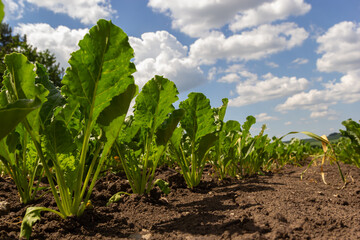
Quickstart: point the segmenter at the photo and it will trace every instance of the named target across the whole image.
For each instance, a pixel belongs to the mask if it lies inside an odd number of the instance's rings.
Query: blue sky
[[[134,61],[138,71],[133,76],[140,87],[155,75],[163,75],[176,83],[180,92],[180,100],[186,99],[188,93],[195,91],[204,93],[210,100],[213,107],[221,106],[221,98],[229,98],[229,105],[226,116],[226,120],[233,119],[243,123],[248,115],[257,117],[257,123],[252,131],[255,135],[265,123],[267,127],[266,133],[270,136],[281,136],[290,131],[311,131],[319,135],[332,133],[342,128],[341,121],[350,118],[357,121],[360,117],[360,0],[315,0],[225,0],[221,1],[209,0],[116,0],[3,0],[6,12],[5,21],[13,28],[14,32],[27,35],[29,42],[41,50],[48,49],[54,53],[62,66],[66,68],[70,53],[77,50],[77,43],[100,18],[110,19],[127,33],[135,53]]]

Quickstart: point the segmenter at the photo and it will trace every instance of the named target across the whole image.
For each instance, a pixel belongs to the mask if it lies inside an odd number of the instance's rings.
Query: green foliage
[[[185,180],[189,188],[195,188],[200,182],[209,151],[213,148],[216,140],[216,131],[217,127],[215,121],[213,110],[211,108],[209,99],[207,99],[205,95],[201,93],[190,93],[187,100],[180,102],[179,108],[185,111],[184,118],[180,121],[181,125],[178,129],[176,129],[171,139],[172,150],[175,154],[177,163],[180,167]]]
[[[90,196],[102,166],[121,128],[131,101],[135,94],[136,88],[132,74],[136,69],[130,61],[133,56],[133,51],[128,42],[128,37],[124,32],[109,21],[100,20],[79,43],[80,49],[73,53],[69,61],[70,65],[63,80],[63,86],[60,93],[48,82],[43,68],[38,71],[37,85],[30,85],[26,88],[45,85],[50,92],[46,99],[48,103],[41,108],[33,117],[40,121],[34,121],[37,132],[33,133],[34,127],[31,128],[31,138],[34,143],[48,180],[59,211],[51,210],[63,218],[82,215],[89,201]],[[48,211],[48,209],[42,208],[36,211]],[[37,135],[38,131],[41,132],[41,138]],[[49,171],[52,166],[54,175]],[[56,187],[53,179],[56,179]]]
[[[243,124],[241,134],[239,139],[237,143],[237,153],[236,158],[237,172],[237,176],[253,175],[259,172],[261,168],[264,163],[264,156],[267,143],[268,144],[267,140],[267,136],[263,136],[264,130],[265,132],[266,126],[263,124],[262,129],[258,136],[252,137],[250,133],[251,126],[256,123],[256,119],[252,116],[248,116],[245,123]]]
[[[178,98],[177,96],[178,92],[175,84],[167,79],[160,76],[156,76],[147,82],[135,100],[134,112],[134,116],[128,120],[127,124],[124,128],[122,133],[119,138],[117,146],[117,150],[127,177],[133,192],[139,194],[149,193],[154,185],[154,177],[156,168],[161,157],[164,153],[166,149],[167,143],[178,123],[183,116],[183,110],[174,110],[173,104]]]
[[[26,118],[27,115],[34,110],[35,110],[41,106],[41,102],[37,97],[35,100],[29,99],[20,99],[15,101],[15,102],[7,104],[4,108],[0,108],[0,126],[2,126],[0,129],[0,140],[1,140],[7,135],[14,130],[15,127]]]
[[[239,122],[232,120],[228,120],[230,121],[225,122],[221,128],[218,134],[218,138],[215,144],[215,151],[212,152],[212,158],[211,156],[212,163],[219,178],[221,180],[229,176],[235,176],[237,167],[236,165],[237,143],[240,138],[241,134],[241,126]]]
[[[3,19],[5,14],[4,13],[4,5],[1,0],[0,1],[0,23],[1,23]]]
[[[5,62],[7,69],[3,82],[3,88],[0,94],[0,123],[2,127],[0,131],[0,159],[3,163],[7,171],[13,179],[19,192],[21,202],[27,204],[35,199],[39,185],[33,186],[36,177],[43,173],[37,154],[33,151],[34,145],[30,139],[40,140],[40,123],[38,115],[42,104],[46,102],[46,98],[48,91],[41,85],[35,84],[35,78],[34,65],[27,61],[27,58],[21,54],[13,53],[5,57]]]
[[[340,139],[340,140],[336,146],[336,150],[337,154],[342,161],[353,164],[360,168],[360,124],[350,119],[347,120],[342,122],[342,126],[343,124],[347,130],[340,130],[341,134],[345,137]]]
[[[19,35],[13,35],[11,29],[8,24],[4,23],[0,23],[0,59],[3,60],[6,55],[15,52],[22,53],[27,57],[30,62],[37,62],[43,65],[48,73],[51,81],[57,86],[61,86],[61,79],[64,74],[64,69],[60,67],[60,63],[56,63],[55,55],[48,50],[43,51],[39,51],[27,43],[26,35],[22,37]],[[1,81],[6,67],[2,60],[0,63],[0,83]],[[1,82],[0,85],[1,88]]]
[[[57,214],[59,213],[53,210],[53,209],[42,207],[31,207],[27,208],[27,209],[21,225],[20,238],[24,238],[29,239],[31,235],[32,230],[32,226],[38,221],[41,219],[41,214],[40,216],[41,211],[49,211]]]

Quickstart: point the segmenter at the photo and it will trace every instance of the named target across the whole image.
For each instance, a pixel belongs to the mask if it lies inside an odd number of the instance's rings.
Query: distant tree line
[[[49,78],[56,86],[60,87],[62,78],[64,74],[64,68],[61,68],[59,63],[56,62],[55,55],[50,52],[49,50],[41,51],[27,43],[27,39],[26,35],[20,36],[19,34],[13,35],[11,27],[6,23],[1,23],[0,26],[0,82],[0,89],[2,85],[3,75],[6,69],[4,62],[5,55],[14,52],[18,52],[23,54],[27,57],[30,62],[37,62],[43,65],[48,70]]]

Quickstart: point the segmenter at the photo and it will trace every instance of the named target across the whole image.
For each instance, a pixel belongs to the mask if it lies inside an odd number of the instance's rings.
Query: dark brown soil
[[[153,192],[150,197],[132,196],[125,196],[121,202],[105,206],[108,199],[118,191],[130,191],[124,176],[109,174],[98,182],[92,198],[94,208],[86,211],[82,217],[63,220],[53,213],[44,213],[42,219],[34,227],[31,239],[327,239],[360,239],[360,169],[346,165],[341,165],[348,182],[345,188],[341,189],[342,182],[335,164],[324,168],[328,185],[324,184],[321,179],[319,166],[312,166],[300,180],[300,174],[307,167],[288,166],[277,172],[235,181],[229,180],[219,183],[204,173],[204,180],[196,190],[187,189],[181,176],[172,169],[160,169],[160,177],[170,182],[172,191],[166,196]],[[27,208],[19,203],[15,186],[9,178],[0,178],[0,201],[10,202],[10,212],[0,217],[0,239],[18,239],[22,218]],[[50,195],[32,205],[55,207]]]

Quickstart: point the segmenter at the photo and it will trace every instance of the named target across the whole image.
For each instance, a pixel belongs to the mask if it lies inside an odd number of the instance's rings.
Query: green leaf
[[[290,132],[280,138],[281,139],[288,135],[293,134],[301,133],[306,135],[319,141],[325,144],[330,144],[330,143],[327,139],[323,138],[322,137],[311,132],[305,131],[293,131],[291,132]]]
[[[119,201],[124,197],[127,195],[129,196],[132,195],[126,192],[119,192],[115,194],[109,199],[109,200],[106,205],[107,206],[108,206],[112,203],[115,203]]]
[[[35,223],[41,219],[41,214],[40,216],[41,211],[49,211],[57,214],[61,217],[64,218],[64,216],[60,213],[52,209],[47,208],[43,207],[28,207],[26,211],[25,215],[22,222],[20,234],[20,238],[24,237],[28,239],[30,238],[32,230],[32,228]]]
[[[28,114],[41,106],[41,101],[37,98],[34,100],[24,99],[18,100],[13,103],[9,104],[4,108],[0,108],[0,140],[10,133],[17,125],[25,119]]]
[[[66,102],[59,89],[55,87],[55,85],[49,80],[49,76],[44,66],[38,63],[36,63],[36,68],[37,78],[35,79],[36,83],[39,83],[43,85],[49,92],[48,97],[47,95],[47,100],[43,105],[40,111],[40,113],[42,124],[47,125],[50,121],[54,113],[56,107],[60,106],[65,105]]]
[[[172,137],[173,133],[177,126],[179,122],[183,117],[185,113],[186,112],[182,109],[176,109],[178,110],[174,110],[170,116],[163,124],[158,130],[156,133],[156,141],[157,145],[161,145],[165,146],[170,138]]]
[[[102,111],[98,119],[98,122],[102,127],[105,133],[106,138],[106,142],[104,147],[103,154],[108,152],[118,136],[123,124],[130,105],[131,101],[135,95],[137,88],[135,84],[130,84],[125,92],[113,98],[109,106]]]
[[[210,105],[210,100],[206,98],[205,94],[199,93],[190,93],[185,101],[181,102],[179,106],[180,108],[185,110],[185,115],[181,122],[182,127],[193,141],[196,142],[202,137],[212,132],[216,131],[215,118],[214,120],[213,112]]]
[[[167,79],[160,76],[156,76],[146,83],[137,97],[135,101],[134,112],[134,117],[137,125],[139,125],[152,130],[149,131],[153,131],[156,129],[168,118],[168,114],[174,110],[173,103],[178,100],[177,96],[178,92],[175,84]]]
[[[131,101],[135,95],[137,88],[135,84],[130,84],[125,92],[113,98],[109,106],[102,111],[98,119],[98,122],[101,126],[105,133],[106,140],[102,155],[107,155],[116,139],[117,138],[122,127],[127,113],[130,105]],[[102,160],[106,159],[103,156]]]
[[[219,124],[221,129],[222,122],[223,123],[227,108],[228,104],[228,100],[229,99],[226,98],[222,99],[222,101],[223,105],[217,108],[214,108],[214,114],[217,124]]]
[[[0,1],[0,23],[1,23],[5,15],[4,9],[4,5],[1,0]]]
[[[246,123],[245,121],[242,127],[242,132],[246,132],[247,133],[249,132],[252,125],[256,123],[256,118],[250,115],[250,117],[249,115],[246,119]]]
[[[199,146],[197,151],[198,157],[202,164],[205,164],[205,160],[207,159],[204,159],[209,151],[211,147],[213,147],[215,142],[217,139],[217,137],[215,133],[209,133],[201,138],[199,142]]]
[[[42,85],[35,84],[35,79],[36,73],[34,72],[35,66],[27,60],[27,59],[23,54],[17,53],[11,53],[13,54],[6,55],[4,60],[7,67],[7,73],[4,77],[3,83],[6,87],[9,93],[9,102],[13,102],[19,99],[35,99],[37,96],[42,102],[46,101],[47,92]]]
[[[90,29],[89,33],[85,35],[84,39],[79,42],[80,49],[73,53],[69,61],[70,67],[66,70],[66,74],[62,81],[63,85],[62,90],[70,103],[74,102],[79,103],[83,110],[91,130],[97,118],[104,109],[109,106],[112,99],[127,89],[128,85],[134,83],[133,77],[130,75],[135,72],[135,65],[129,61],[133,58],[133,50],[128,42],[128,36],[118,27],[113,25],[111,21],[99,20],[96,26]]]
[[[28,208],[27,209],[25,215],[22,222],[20,234],[20,237],[25,237],[28,239],[30,238],[32,230],[32,226],[38,221],[42,218],[41,217],[40,212],[43,211],[43,207],[30,207]]]
[[[225,123],[222,130],[219,135],[219,140],[220,144],[222,144],[225,151],[227,151],[232,147],[234,146],[240,135],[241,131],[241,127],[239,122],[234,120],[230,120],[226,122]]]
[[[71,134],[63,121],[55,120],[49,124],[46,128],[46,134],[47,138],[45,139],[46,143],[46,148],[48,149],[48,153],[55,159],[57,153],[69,153],[73,151],[75,147],[73,143],[74,143],[74,140],[72,134]]]
[[[350,138],[352,143],[351,146],[357,153],[358,154],[360,154],[360,124],[350,119],[347,120],[342,122],[342,126],[343,124],[346,128],[346,130],[340,130],[342,135],[346,137]]]
[[[47,101],[48,92],[43,85],[39,84],[35,84],[35,77],[36,75],[34,71],[35,67],[33,64],[28,61],[26,57],[22,54],[17,53],[13,53],[5,56],[5,63],[7,67],[7,73],[4,77],[3,83],[6,88],[8,92],[8,102],[11,103],[17,100],[22,99],[33,99],[37,98],[41,100],[41,104]],[[35,111],[33,111],[26,117],[28,123],[30,127],[28,130],[32,132],[33,137],[38,141],[40,141],[40,125],[41,125],[39,112],[40,108]]]
[[[154,183],[154,185],[157,185],[163,193],[167,195],[168,193],[169,195],[170,191],[169,183],[161,179],[156,179]]]

